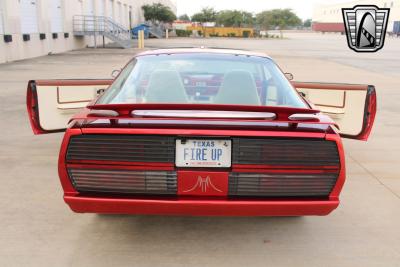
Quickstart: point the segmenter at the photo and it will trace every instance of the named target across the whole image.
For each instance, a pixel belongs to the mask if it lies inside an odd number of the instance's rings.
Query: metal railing
[[[133,43],[131,31],[115,21],[108,17],[102,16],[80,15],[75,15],[73,18],[73,28],[74,34],[78,36],[91,35],[101,35],[106,37],[118,43],[125,48],[132,47]]]
[[[164,24],[158,24],[150,22],[145,23],[148,25],[149,25],[149,33],[158,38],[162,38],[165,37],[165,32],[166,28]]]

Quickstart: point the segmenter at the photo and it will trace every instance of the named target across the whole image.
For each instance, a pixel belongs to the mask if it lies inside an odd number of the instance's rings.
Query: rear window
[[[140,56],[131,61],[123,70],[103,96],[98,100],[97,104],[155,103],[204,104],[220,104],[270,106],[283,106],[303,108],[307,107],[290,83],[272,60],[260,57],[243,55],[195,53],[191,54],[168,54]]]

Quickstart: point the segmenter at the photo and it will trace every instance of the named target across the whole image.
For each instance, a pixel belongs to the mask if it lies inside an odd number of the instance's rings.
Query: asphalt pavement
[[[304,266],[361,267],[374,266],[395,267],[400,265],[400,129],[400,38],[387,38],[385,46],[380,52],[369,54],[357,54],[348,48],[344,36],[335,34],[294,34],[286,34],[283,40],[200,38],[196,39],[174,38],[167,40],[146,40],[146,48],[186,46],[204,46],[247,49],[266,52],[287,72],[291,72],[297,81],[310,81],[360,83],[372,84],[376,86],[378,98],[378,111],[374,128],[368,142],[345,140],[347,172],[347,179],[341,197],[341,206],[327,217],[182,217],[76,214],[69,210],[62,200],[62,192],[57,173],[57,160],[62,134],[53,134],[34,136],[30,128],[25,106],[26,83],[31,79],[80,78],[109,78],[112,70],[121,68],[139,49],[85,49],[4,64],[0,64],[0,115],[1,127],[0,150],[1,203],[0,224],[0,266],[203,266]]]

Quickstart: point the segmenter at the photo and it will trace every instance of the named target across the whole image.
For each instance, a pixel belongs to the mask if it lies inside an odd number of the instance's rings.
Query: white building
[[[342,8],[351,8],[357,5],[375,5],[381,8],[390,8],[390,13],[388,22],[387,31],[389,32],[393,31],[394,21],[400,21],[400,0],[359,0],[355,1],[344,2],[339,4],[321,4],[314,7],[312,20],[313,22],[313,28],[324,29],[327,31],[339,31],[338,29],[342,28],[344,29],[343,25]]]
[[[45,55],[52,53],[58,53],[70,50],[82,48],[93,44],[94,38],[90,36],[76,37],[73,33],[73,15],[86,15],[107,16],[128,29],[144,21],[143,14],[141,7],[145,4],[160,3],[170,7],[172,11],[176,13],[176,2],[172,0],[0,0],[0,63]],[[102,42],[102,37],[98,37],[98,43]]]

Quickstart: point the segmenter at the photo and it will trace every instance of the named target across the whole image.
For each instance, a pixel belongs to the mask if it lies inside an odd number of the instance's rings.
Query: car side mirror
[[[106,90],[107,89],[97,89],[96,91],[96,95],[97,97],[103,94]]]
[[[121,71],[120,69],[116,69],[112,71],[111,76],[112,78],[116,78],[119,74]]]
[[[302,92],[299,91],[299,94],[304,98],[308,97],[307,96],[306,93]]]
[[[293,80],[294,77],[292,73],[284,73],[287,79],[289,80]]]

